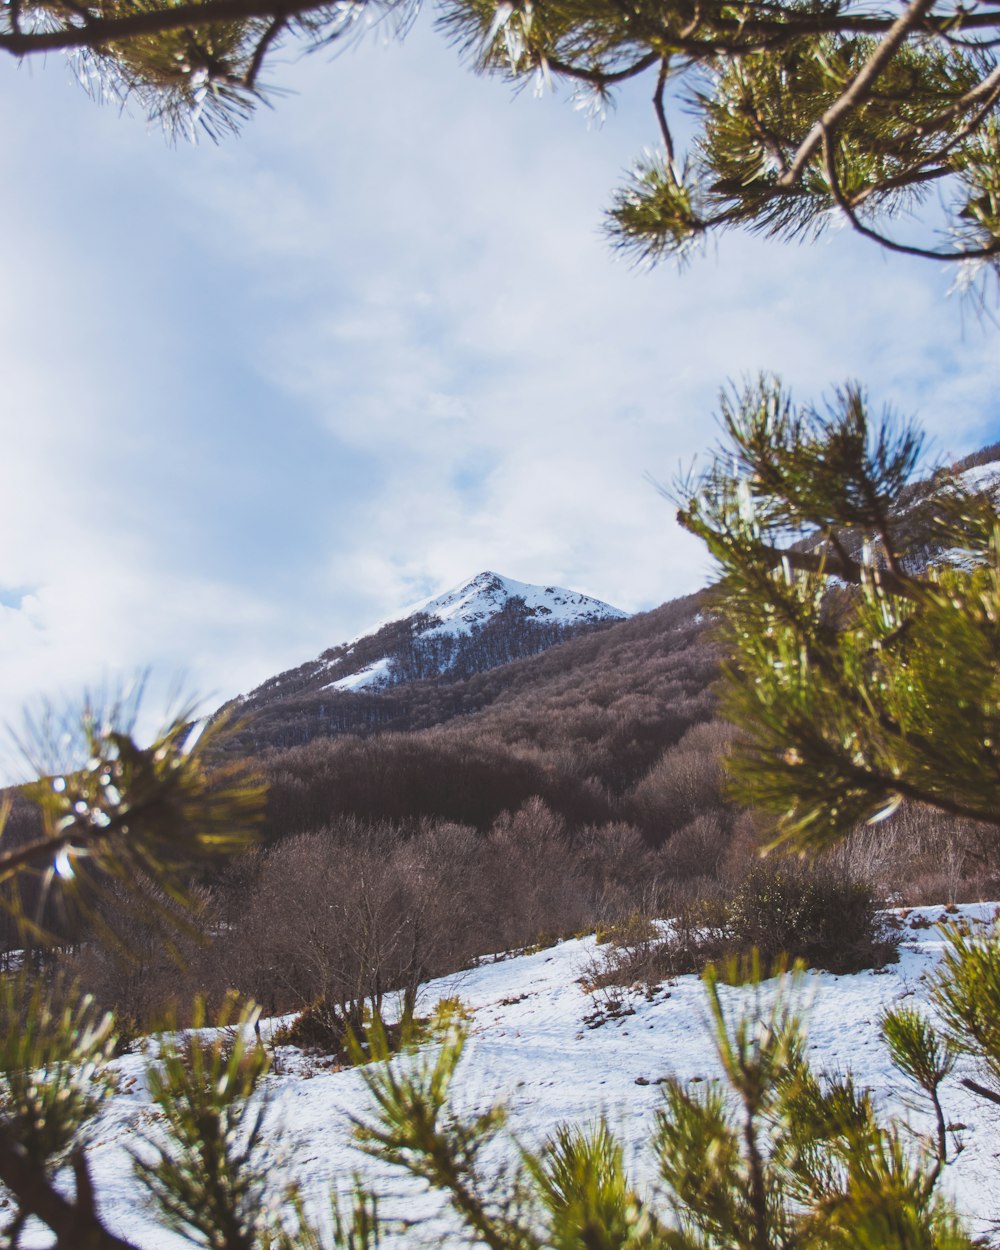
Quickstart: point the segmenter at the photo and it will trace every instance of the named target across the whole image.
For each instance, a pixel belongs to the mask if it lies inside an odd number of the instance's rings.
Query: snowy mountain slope
[[[961,472],[958,476],[959,483],[967,490],[972,491],[987,491],[995,498],[1000,492],[1000,461],[993,461],[974,466]]]
[[[309,696],[382,691],[402,684],[439,678],[460,679],[540,652],[582,632],[628,618],[628,614],[598,599],[559,587],[530,585],[487,570],[442,594],[423,600],[395,617],[297,667],[270,679],[236,702],[241,714]]]
[[[388,621],[300,666],[277,675],[228,707],[248,725],[241,741],[248,750],[297,747],[317,738],[346,734],[364,735],[425,729],[489,709],[511,682],[527,693],[534,677],[542,677],[545,665],[532,660],[559,642],[577,650],[580,678],[585,685],[593,658],[588,631],[606,631],[609,655],[615,649],[612,638],[623,638],[659,617],[695,621],[705,604],[699,600],[675,600],[629,621],[608,605],[553,587],[536,587],[486,571],[459,587],[416,604],[395,621]],[[923,548],[918,540],[911,566],[917,572],[933,560],[949,559],[931,533],[923,503],[929,486],[924,480],[906,489],[902,511],[906,524],[927,534]],[[1000,443],[956,462],[951,469],[970,488],[1000,484]],[[651,689],[661,684],[652,647],[641,675],[626,658],[631,692],[644,700]],[[863,539],[841,536],[851,554],[859,555]],[[531,722],[533,691],[522,702],[522,720]],[[615,664],[621,669],[623,656],[616,655]],[[519,671],[507,667],[516,659]],[[713,667],[705,684],[716,676]]]
[[[334,673],[348,667],[360,644],[388,633],[385,645],[395,642],[393,626],[410,625],[407,640],[411,649],[434,640],[464,640],[506,617],[511,631],[545,625],[549,633],[572,630],[601,621],[626,619],[628,614],[597,599],[559,587],[530,585],[486,570],[451,590],[419,602],[403,612],[401,617],[380,623],[359,637],[324,656],[324,662]],[[356,690],[390,685],[407,677],[406,659],[390,651],[364,668],[329,682],[324,688]],[[427,672],[420,676],[437,675],[456,667],[462,649],[460,645],[432,647],[431,668],[437,667],[437,673]]]
[[[627,618],[628,614],[604,602],[577,592],[553,586],[539,586],[517,581],[486,570],[467,582],[449,591],[416,604],[405,613],[406,617],[419,616],[431,618],[438,623],[429,625],[423,632],[428,636],[468,633],[502,611],[512,600],[521,600],[526,617],[569,626],[600,620]]]
[[[595,945],[590,937],[477,968],[426,986],[422,1005],[429,1008],[440,997],[457,993],[473,1012],[471,1039],[456,1088],[460,1106],[482,1109],[499,1099],[510,1107],[512,1129],[525,1143],[539,1143],[560,1121],[591,1122],[602,1112],[622,1139],[633,1175],[643,1186],[653,1182],[652,1164],[645,1150],[660,1096],[656,1080],[670,1073],[689,1080],[717,1078],[719,1070],[708,1035],[703,991],[697,977],[684,977],[660,988],[651,1001],[635,995],[632,1014],[591,1029],[583,1022],[595,1005],[577,981]],[[885,1105],[923,1131],[931,1129],[930,1118],[913,1109],[912,1092],[890,1064],[876,1027],[881,1009],[902,1001],[918,1004],[927,1000],[926,980],[942,948],[940,933],[924,921],[950,918],[938,907],[915,909],[907,918],[900,961],[882,972],[839,977],[824,973],[808,976],[802,994],[812,1062],[818,1071],[841,1072],[847,1069]],[[322,1205],[332,1185],[346,1186],[355,1169],[376,1180],[386,1194],[385,1211],[414,1215],[435,1210],[433,1201],[417,1183],[382,1170],[351,1146],[348,1117],[365,1114],[366,1096],[360,1071],[331,1072],[286,1050],[277,1052],[286,1074],[268,1077],[276,1166],[299,1178],[311,1200]],[[117,1061],[122,1087],[97,1122],[91,1158],[102,1211],[114,1228],[148,1250],[176,1250],[182,1243],[172,1235],[152,1230],[130,1171],[128,1152],[156,1120],[141,1077],[142,1059],[130,1056]],[[1000,1216],[995,1154],[1000,1147],[1000,1108],[985,1104],[957,1083],[972,1071],[963,1061],[942,1092],[948,1123],[962,1123],[963,1150],[946,1170],[946,1185],[977,1233]],[[960,908],[973,927],[983,926],[998,911],[994,903]],[[723,989],[726,1002],[736,1011],[746,991]]]

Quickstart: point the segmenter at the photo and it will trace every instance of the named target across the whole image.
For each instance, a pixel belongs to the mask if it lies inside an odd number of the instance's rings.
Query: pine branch
[[[644,72],[661,59],[657,53],[649,53],[630,66],[617,71],[603,71],[590,67],[573,65],[557,57],[546,56],[545,60],[551,70],[559,75],[603,88],[612,86],[637,76]]]
[[[821,146],[827,133],[842,119],[855,110],[873,91],[878,78],[909,34],[932,8],[936,0],[912,0],[911,4],[890,28],[872,55],[845,90],[814,125],[799,147],[786,172],[778,181],[779,186],[790,187],[799,182],[809,162]]]
[[[933,117],[912,127],[915,135],[922,136],[941,129],[967,109],[979,104],[988,109],[995,103],[1000,95],[1000,63],[980,83]]]
[[[675,151],[672,136],[666,114],[664,98],[669,69],[669,57],[663,57],[653,96],[654,109],[658,121],[666,155],[666,166],[672,175],[675,159]]]
[[[22,1212],[36,1217],[56,1235],[55,1250],[139,1250],[136,1246],[108,1232],[97,1214],[89,1172],[82,1151],[77,1151],[72,1161],[77,1183],[77,1202],[72,1202],[57,1190],[47,1176],[44,1167],[33,1162],[22,1145],[10,1140],[0,1128],[0,1180],[14,1195]]]
[[[288,24],[288,17],[286,13],[282,12],[275,18],[257,45],[249,68],[243,80],[246,87],[252,90],[255,86],[265,58],[275,41]]]
[[[948,252],[901,243],[867,225],[860,220],[853,205],[844,194],[836,170],[832,144],[828,133],[824,132],[822,136],[824,171],[835,202],[844,214],[852,228],[858,233],[890,251],[923,259],[937,260],[949,262],[966,262],[1000,255],[1000,237],[980,248],[961,249]],[[873,191],[881,190],[877,183]]]
[[[810,552],[762,544],[754,549],[768,568],[775,568],[785,564],[795,571],[832,576],[853,585],[862,585],[872,580],[886,592],[914,602],[920,601],[929,583],[889,569],[863,565],[847,556],[842,550],[836,554]]]
[[[20,58],[31,54],[90,47],[96,49],[142,37],[190,28],[205,27],[220,23],[282,16],[285,21],[329,8],[328,0],[297,0],[279,4],[272,0],[208,0],[204,3],[192,2],[150,9],[110,18],[93,17],[85,26],[64,26],[57,29],[27,32],[14,30],[0,34],[0,49]]]
[[[960,1084],[979,1096],[996,1104],[1000,1105],[1000,1094],[981,1084],[970,1078],[961,1078]]]
[[[75,846],[85,845],[92,850],[104,846],[127,831],[130,824],[140,821],[147,810],[155,810],[160,800],[156,798],[147,803],[137,805],[114,815],[104,826],[95,826],[83,818],[75,819],[60,832],[38,838],[14,850],[0,853],[0,885],[28,869],[48,868],[62,851]]]

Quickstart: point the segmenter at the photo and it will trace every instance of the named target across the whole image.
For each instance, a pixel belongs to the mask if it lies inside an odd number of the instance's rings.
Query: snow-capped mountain
[[[405,617],[420,616],[432,618],[438,623],[428,627],[424,636],[436,636],[466,634],[506,609],[513,600],[522,601],[524,617],[571,627],[598,620],[625,619],[629,614],[604,602],[578,592],[553,586],[539,586],[517,581],[486,570],[460,586],[415,605],[405,613]]]
[[[349,641],[328,650],[316,659],[272,678],[240,700],[241,712],[252,711],[290,700],[324,700],[362,692],[373,695],[407,683],[435,680],[460,680],[537,653],[588,630],[623,620],[630,614],[590,596],[560,587],[528,584],[486,570],[455,587],[416,604]]]
[[[464,652],[470,651],[468,642],[487,630],[504,633],[511,654],[497,663],[534,653],[559,640],[554,634],[564,634],[599,621],[626,619],[628,614],[595,598],[559,587],[531,585],[486,570],[465,583],[413,605],[400,616],[378,624],[364,634],[323,657],[334,677],[325,688],[347,690],[374,688],[441,674],[460,666]],[[350,661],[362,644],[389,633],[384,642],[395,644],[399,625],[408,626],[408,650],[422,650],[425,662],[414,669],[414,655],[400,656],[396,645],[360,670]],[[514,635],[524,635],[525,651],[518,645]],[[476,672],[496,665],[487,663],[472,666]],[[353,670],[336,677],[344,668]]]

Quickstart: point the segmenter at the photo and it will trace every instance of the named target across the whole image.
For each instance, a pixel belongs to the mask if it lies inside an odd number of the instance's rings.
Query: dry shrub
[[[912,904],[953,903],[995,898],[1000,890],[1000,846],[996,830],[989,826],[949,816],[926,806],[905,802],[890,818],[878,824],[861,826],[825,857],[826,861],[852,876],[872,881],[881,896],[894,902]]]
[[[587,990],[605,990],[613,986],[648,989],[665,979],[703,970],[707,964],[758,950],[765,966],[775,966],[787,958],[803,960],[807,965],[842,973],[886,965],[897,958],[898,935],[890,919],[882,912],[870,883],[850,877],[830,864],[808,865],[776,857],[757,862],[728,900],[720,894],[717,882],[711,894],[683,899],[669,925],[659,927],[641,915],[606,933],[607,941],[594,952],[584,973]]]
[[[811,865],[775,856],[758,863],[747,876],[728,907],[728,930],[733,949],[742,953],[756,947],[766,965],[786,956],[804,961],[807,965],[844,974],[871,967],[879,968],[897,959],[898,935],[883,911],[870,883],[850,876],[828,864]]]
[[[303,1050],[314,1051],[333,1057],[342,1062],[347,1060],[349,1050],[348,1039],[350,1033],[357,1034],[363,1022],[362,1018],[353,1022],[346,1020],[338,1009],[329,1005],[324,997],[320,996],[312,1001],[288,1023],[275,1029],[271,1041],[273,1046],[293,1046]]]
[[[648,993],[663,981],[687,973],[698,972],[725,952],[727,939],[724,907],[717,901],[700,900],[690,902],[679,916],[668,924],[654,921],[642,913],[635,913],[624,923],[598,934],[598,945],[586,963],[582,979],[585,989],[589,992],[617,987],[633,988]]]
[[[899,887],[892,883],[905,882],[905,901],[913,904],[946,902],[953,903],[996,898],[1000,882],[1000,845],[996,828],[975,822],[951,817],[924,806],[910,803],[901,806],[888,825],[888,851],[885,867],[886,884],[890,889]]]

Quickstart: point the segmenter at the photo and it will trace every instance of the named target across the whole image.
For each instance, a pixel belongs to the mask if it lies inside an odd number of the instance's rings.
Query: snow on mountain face
[[[467,583],[416,605],[406,613],[407,617],[419,614],[437,618],[440,623],[421,633],[427,636],[467,633],[504,609],[512,599],[522,599],[527,610],[525,615],[568,626],[603,619],[625,619],[628,614],[601,601],[574,591],[552,586],[543,587],[520,582],[486,570]]]
[[[472,636],[497,624],[506,613],[513,627],[546,635],[548,645],[557,640],[556,634],[597,622],[626,619],[629,614],[588,595],[558,587],[527,584],[487,570],[453,589],[415,604],[401,616],[384,622],[335,651],[326,662],[332,673],[345,667],[361,644],[413,623],[405,643],[410,651],[424,649],[426,657],[419,676],[437,675],[455,667]],[[390,653],[372,656],[371,647],[365,647],[365,665],[324,684],[324,689],[351,691],[380,688],[406,678],[398,655]]]
[[[967,491],[988,491],[995,497],[1000,489],[1000,462],[992,461],[964,470],[959,476],[958,481]]]

